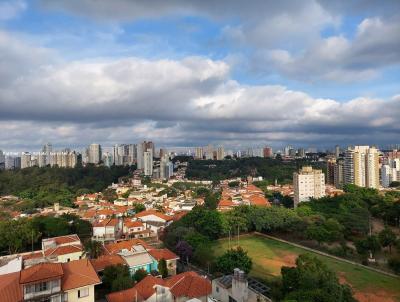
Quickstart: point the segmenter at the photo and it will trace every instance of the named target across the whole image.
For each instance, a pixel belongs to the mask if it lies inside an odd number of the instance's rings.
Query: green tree
[[[136,282],[140,282],[143,279],[148,275],[147,271],[143,269],[140,269],[138,270],[134,273],[133,278]]]
[[[296,261],[296,267],[281,267],[282,283],[282,291],[285,301],[297,301],[320,302],[355,302],[350,287],[346,285],[341,285],[335,273],[327,268],[327,266],[314,256],[307,254],[299,255]]]
[[[136,203],[134,206],[135,213],[138,213],[146,210],[146,208],[143,204],[139,203]]]
[[[382,247],[389,247],[389,253],[391,253],[391,249],[394,244],[395,244],[396,240],[396,236],[392,230],[390,228],[386,227],[379,233],[379,241]]]
[[[91,240],[89,240],[85,242],[84,247],[85,251],[89,258],[94,259],[98,258],[103,252],[103,246],[101,242],[99,241]]]
[[[252,259],[248,256],[247,251],[243,250],[240,246],[235,249],[231,249],[227,251],[221,256],[216,259],[216,265],[217,271],[222,272],[220,273],[228,274],[232,273],[234,268],[238,268],[242,270],[246,273],[249,273],[252,267]]]
[[[168,275],[168,270],[166,261],[163,257],[158,263],[157,269],[158,267],[158,272],[161,274],[162,278],[166,278]]]
[[[380,242],[377,236],[373,235],[369,236],[368,236],[364,239],[359,240],[355,242],[355,244],[357,251],[360,255],[367,255],[369,251],[373,254],[380,250],[381,247]]]
[[[128,267],[119,263],[118,265],[107,266],[104,270],[103,275],[103,284],[108,292],[117,291],[128,288],[132,287],[133,283]]]

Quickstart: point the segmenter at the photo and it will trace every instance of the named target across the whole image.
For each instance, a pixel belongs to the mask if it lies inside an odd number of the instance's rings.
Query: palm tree
[[[84,244],[85,254],[89,256],[88,257],[92,259],[97,258],[103,253],[103,244],[99,241],[93,240],[89,240]]]

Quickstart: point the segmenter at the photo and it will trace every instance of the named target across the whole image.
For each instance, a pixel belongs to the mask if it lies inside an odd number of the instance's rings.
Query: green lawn
[[[330,268],[342,276],[351,284],[355,291],[365,292],[386,291],[392,294],[396,299],[400,301],[400,278],[391,277],[360,267],[324,256],[319,255],[294,246],[261,236],[255,235],[246,235],[240,237],[240,245],[246,250],[253,261],[253,268],[249,275],[263,279],[277,278],[280,274],[280,269],[282,265],[293,265],[298,254],[305,253],[311,253],[323,261]],[[214,256],[219,256],[229,247],[229,243],[227,239],[223,239],[215,242],[213,250]],[[231,239],[231,246],[237,246],[237,241]]]

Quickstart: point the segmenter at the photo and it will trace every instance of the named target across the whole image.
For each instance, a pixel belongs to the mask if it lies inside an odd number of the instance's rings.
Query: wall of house
[[[69,291],[66,291],[67,295],[68,295],[67,300],[69,302],[95,302],[95,294],[94,285],[90,286],[85,286],[89,288],[89,295],[86,297],[78,298],[78,290],[85,288],[86,287],[76,288],[78,289],[73,289]]]
[[[56,260],[60,263],[67,263],[69,258],[69,261],[78,260],[82,258],[84,258],[83,254],[80,250],[79,252],[66,254],[58,256],[58,260]]]

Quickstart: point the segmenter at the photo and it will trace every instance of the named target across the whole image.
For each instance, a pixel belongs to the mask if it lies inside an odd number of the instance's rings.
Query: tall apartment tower
[[[337,160],[340,156],[340,147],[341,146],[337,145],[335,147],[335,156]]]
[[[214,156],[214,147],[212,145],[208,145],[206,151],[206,159],[209,160],[213,160]]]
[[[225,156],[225,152],[223,146],[221,146],[217,148],[216,155],[216,159],[219,160],[223,160]]]
[[[331,157],[327,159],[327,163],[326,166],[327,170],[326,177],[326,183],[329,184],[333,185],[334,183],[334,175],[336,163],[336,158]]]
[[[152,176],[153,174],[153,149],[146,149],[148,150],[143,153],[143,166],[144,174],[147,176]]]
[[[364,146],[355,146],[355,147],[347,149],[345,153],[344,164],[344,184],[354,184],[361,187],[375,188],[379,188],[379,154],[378,150],[374,147]]]
[[[203,159],[204,153],[203,147],[196,147],[195,150],[195,159]]]
[[[264,147],[263,150],[263,157],[265,158],[269,158],[273,157],[273,153],[272,148],[267,146],[268,147]]]
[[[21,169],[27,168],[31,166],[31,154],[27,152],[25,152],[21,154]]]
[[[334,167],[334,185],[335,187],[340,189],[343,188],[344,180],[344,160],[342,159],[338,159]]]
[[[293,174],[294,198],[294,205],[297,206],[299,202],[307,201],[311,198],[320,198],[325,196],[325,176],[322,170],[315,170],[311,167],[306,166],[301,169]]]
[[[102,158],[102,150],[100,145],[98,144],[90,144],[88,150],[88,163],[97,164],[99,164]]]

